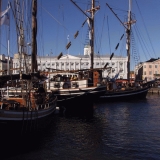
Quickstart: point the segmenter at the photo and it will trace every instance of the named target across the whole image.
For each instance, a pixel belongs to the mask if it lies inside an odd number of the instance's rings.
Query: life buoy
[[[69,86],[67,82],[66,81],[63,85],[63,89],[65,89],[69,88]]]

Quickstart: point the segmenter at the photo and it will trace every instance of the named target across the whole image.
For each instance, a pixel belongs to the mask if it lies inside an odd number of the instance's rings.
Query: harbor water
[[[15,160],[57,160],[61,159],[68,160],[111,160],[116,159],[120,160],[151,159],[156,160],[160,159],[160,95],[156,94],[148,93],[146,99],[142,100],[135,100],[127,102],[106,102],[94,104],[92,113],[76,115],[68,113],[59,114],[58,112],[53,116],[49,126],[35,133],[28,133],[25,135],[9,133],[7,136],[1,137],[1,146],[0,150],[1,154],[0,159]]]

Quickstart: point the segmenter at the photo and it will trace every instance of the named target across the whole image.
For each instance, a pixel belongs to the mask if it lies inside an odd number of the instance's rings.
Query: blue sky
[[[86,17],[70,0],[38,0],[38,12],[37,16],[38,22],[38,33],[37,37],[38,47],[38,54],[43,55],[59,55],[62,51],[64,55],[68,53],[74,55],[83,54],[83,48],[86,43],[87,31],[88,28],[87,23],[82,27],[82,23],[85,21]],[[135,51],[131,54],[131,58],[137,57],[139,61],[145,61],[151,58],[155,58],[160,57],[159,45],[160,41],[160,22],[158,17],[160,17],[160,0],[132,0],[132,12],[137,23],[132,26],[132,30],[133,32],[135,45],[131,49]],[[120,37],[125,33],[125,29],[114,15],[106,5],[107,2],[113,9],[120,19],[124,22],[127,15],[128,8],[129,4],[129,0],[96,0],[96,5],[100,5],[100,10],[96,12],[95,19],[95,53],[102,55],[110,54],[113,52],[118,55],[126,56],[125,43],[125,37],[120,41]],[[16,30],[15,29],[14,23],[10,23],[10,46],[11,54],[15,53],[17,49],[15,34]],[[7,27],[2,25],[1,30],[1,53],[7,54],[7,40],[6,36],[7,32]],[[87,10],[87,5],[92,0],[75,0],[78,6],[80,6],[83,11]],[[71,41],[72,44],[68,51],[65,48],[67,41]],[[3,0],[3,6],[2,10],[6,9],[7,4],[7,0]],[[74,35],[78,30],[79,32],[78,38],[74,39]],[[119,47],[115,52],[115,47],[120,42]],[[30,41],[30,37],[26,37],[28,43]],[[25,7],[29,10],[31,8]],[[26,24],[25,29],[28,28]],[[11,20],[14,18],[11,16]],[[67,38],[69,34],[69,40]],[[29,23],[27,21],[25,24]]]

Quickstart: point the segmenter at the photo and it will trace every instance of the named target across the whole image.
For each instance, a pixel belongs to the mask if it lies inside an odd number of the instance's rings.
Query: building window
[[[120,72],[123,72],[123,70],[124,69],[120,68]]]
[[[113,72],[116,70],[113,68],[112,71]]]
[[[149,75],[152,75],[152,71],[149,71]]]
[[[157,68],[157,65],[155,65],[155,68]]]
[[[152,65],[149,65],[149,68],[152,68]]]
[[[156,72],[155,70],[155,74],[158,74],[157,70]]]
[[[146,71],[144,71],[144,75],[146,75]]]
[[[146,68],[146,65],[144,65],[144,68]]]

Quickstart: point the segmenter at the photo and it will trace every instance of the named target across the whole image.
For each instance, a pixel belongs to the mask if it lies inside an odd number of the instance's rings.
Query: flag
[[[8,3],[7,9],[4,11],[0,13],[0,25],[4,25],[2,24],[6,25],[9,25],[9,13],[8,13],[10,8],[10,4]]]
[[[116,80],[118,78],[119,74],[119,72],[115,75],[114,79]]]
[[[88,17],[87,21],[89,28],[90,30],[91,28],[91,23],[89,18]]]
[[[91,23],[89,18],[88,17],[87,21],[89,29],[89,40],[91,40]]]

